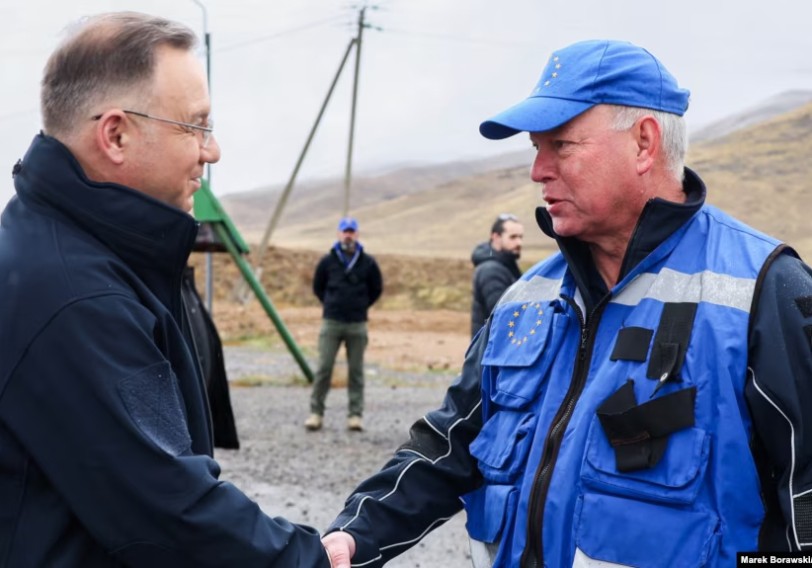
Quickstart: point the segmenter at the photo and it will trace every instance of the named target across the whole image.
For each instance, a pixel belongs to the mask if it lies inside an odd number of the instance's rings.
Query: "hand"
[[[354,539],[350,534],[340,531],[336,531],[327,535],[322,538],[322,543],[326,550],[331,563],[332,568],[351,568],[350,560],[354,554],[356,549],[356,544]]]

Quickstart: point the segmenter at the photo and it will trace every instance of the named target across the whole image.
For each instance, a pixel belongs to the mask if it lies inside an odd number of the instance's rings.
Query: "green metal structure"
[[[239,269],[243,277],[252,290],[309,382],[313,383],[314,375],[301,351],[255,275],[245,257],[250,251],[232,221],[211,191],[208,180],[203,179],[199,190],[195,193],[194,204],[194,216],[201,224],[202,239],[207,244],[195,250],[218,251],[225,251],[229,253]]]

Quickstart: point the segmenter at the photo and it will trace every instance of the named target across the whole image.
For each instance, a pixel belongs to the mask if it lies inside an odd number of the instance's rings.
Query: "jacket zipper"
[[[593,310],[588,320],[585,319],[582,311],[571,297],[563,296],[560,297],[571,306],[578,318],[581,330],[580,342],[569,390],[553,421],[545,441],[542,457],[535,474],[528,507],[527,543],[520,561],[521,568],[540,568],[543,563],[543,549],[542,536],[544,505],[563,436],[575,406],[583,390],[589,370],[589,362],[594,343],[596,326],[591,324],[599,319],[599,313],[609,296],[605,297]]]

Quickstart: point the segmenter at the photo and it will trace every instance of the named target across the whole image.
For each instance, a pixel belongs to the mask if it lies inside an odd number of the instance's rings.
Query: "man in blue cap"
[[[304,423],[307,429],[313,431],[322,429],[326,397],[329,392],[336,355],[342,343],[345,345],[348,365],[348,410],[347,429],[355,431],[363,430],[364,384],[363,355],[368,341],[367,326],[367,311],[381,295],[383,288],[381,273],[375,258],[366,253],[358,238],[358,224],[355,218],[345,217],[339,221],[337,239],[329,253],[322,258],[317,266],[313,281],[313,291],[323,305],[323,320],[319,338],[319,364],[314,380],[310,403],[310,414]]]
[[[812,544],[812,423],[804,418],[812,404],[812,272],[790,248],[705,204],[706,187],[696,173],[685,167],[686,131],[682,116],[688,107],[689,95],[649,51],[622,41],[585,41],[554,51],[530,97],[479,126],[483,136],[496,140],[526,131],[537,153],[530,172],[547,206],[535,211],[540,228],[557,243],[561,251],[532,268],[499,300],[489,324],[474,337],[460,376],[449,389],[442,407],[413,424],[410,438],[382,470],[360,485],[323,539],[334,561],[377,568],[464,507],[475,566],[521,567],[608,566],[734,566],[738,551],[808,551]]]

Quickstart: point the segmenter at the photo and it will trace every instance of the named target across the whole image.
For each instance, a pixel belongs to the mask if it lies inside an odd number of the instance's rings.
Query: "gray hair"
[[[668,169],[678,181],[682,182],[684,174],[684,163],[688,142],[686,125],[683,117],[675,114],[638,107],[607,105],[615,111],[612,129],[620,131],[631,128],[637,120],[645,116],[653,116],[661,126],[662,133],[661,139]]]
[[[192,50],[198,43],[193,31],[184,25],[162,18],[134,12],[115,12],[83,19],[50,57],[44,69],[41,94],[41,111],[45,133],[56,136],[67,136],[83,121],[90,120],[100,104],[121,96],[132,99],[147,97],[154,73],[156,52],[159,47],[167,46],[179,49]]]

